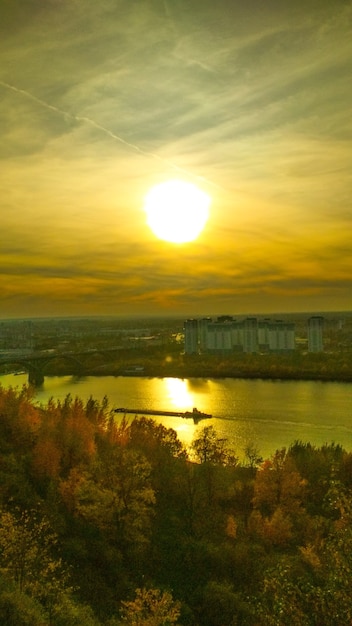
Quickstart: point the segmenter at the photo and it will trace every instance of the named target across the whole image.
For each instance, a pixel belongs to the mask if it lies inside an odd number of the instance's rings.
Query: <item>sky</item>
[[[103,315],[162,315],[191,316],[308,311],[312,312],[352,310],[352,146],[352,2],[335,0],[98,0],[0,0],[0,318]],[[210,216],[200,236],[193,242],[174,244],[157,239],[146,223],[145,197],[155,184],[175,179],[193,183],[211,197]]]

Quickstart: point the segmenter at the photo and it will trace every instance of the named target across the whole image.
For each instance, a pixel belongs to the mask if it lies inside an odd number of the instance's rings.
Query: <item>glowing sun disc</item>
[[[203,191],[195,185],[181,180],[171,180],[159,184],[153,187],[146,196],[144,208],[147,215],[147,223],[155,235],[160,239],[174,243],[185,243],[195,240],[204,228],[209,215],[210,197]]]

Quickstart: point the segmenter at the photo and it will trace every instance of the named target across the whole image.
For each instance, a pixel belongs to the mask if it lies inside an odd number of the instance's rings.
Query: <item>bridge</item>
[[[0,366],[7,365],[19,366],[28,373],[28,383],[34,386],[40,386],[44,383],[45,369],[49,363],[55,360],[67,360],[74,363],[78,372],[83,374],[86,369],[84,361],[87,356],[91,357],[95,355],[101,355],[108,357],[122,349],[116,346],[116,348],[96,349],[88,349],[75,352],[35,351],[29,354],[12,354],[0,355]]]

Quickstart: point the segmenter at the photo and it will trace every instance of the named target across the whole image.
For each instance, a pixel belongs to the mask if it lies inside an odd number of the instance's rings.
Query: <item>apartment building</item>
[[[295,327],[293,323],[284,322],[280,320],[272,321],[268,319],[259,321],[254,317],[248,317],[239,321],[229,316],[222,316],[213,321],[210,317],[197,320],[186,320],[184,325],[185,339],[185,354],[193,354],[199,352],[228,353],[234,351],[249,353],[275,351],[275,352],[295,350]]]
[[[324,351],[323,342],[323,334],[324,318],[321,316],[313,316],[308,319],[308,351],[316,353]]]
[[[194,319],[187,319],[184,323],[184,331],[185,353],[188,354],[194,354],[198,353],[199,349],[198,326],[198,320]]]

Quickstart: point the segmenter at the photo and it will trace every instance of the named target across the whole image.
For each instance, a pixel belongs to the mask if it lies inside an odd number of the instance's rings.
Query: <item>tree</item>
[[[259,454],[259,449],[253,442],[249,442],[245,447],[245,455],[247,462],[249,468],[253,470],[260,465],[263,461],[263,457]]]
[[[257,617],[256,626],[286,626],[288,623],[291,626],[313,626],[315,621],[310,621],[309,617],[306,613],[304,607],[306,587],[302,579],[294,579],[291,574],[292,570],[292,566],[285,556],[282,560],[275,564],[275,568],[269,570],[265,573],[261,593],[256,600],[256,611]]]
[[[32,459],[31,466],[35,480],[40,480],[44,485],[51,480],[57,480],[61,477],[66,477],[72,468],[77,467],[88,466],[96,454],[96,437],[97,433],[101,434],[104,430],[104,417],[106,409],[105,404],[101,406],[92,400],[85,405],[78,397],[73,400],[69,394],[63,402],[50,400],[45,408],[41,409],[41,419],[36,432],[36,440],[32,450]]]
[[[85,520],[111,535],[120,542],[121,546],[132,545],[140,546],[148,542],[150,523],[156,496],[151,486],[150,477],[151,467],[142,455],[135,451],[115,446],[104,460],[91,466],[89,470],[79,472],[74,467],[66,481],[61,482],[60,489],[61,495],[70,511],[75,515]]]
[[[0,590],[0,624],[8,626],[37,626],[46,624],[45,615],[41,605],[29,596],[9,586],[7,587],[1,583]]]
[[[269,515],[273,513],[279,505],[283,511],[289,513],[296,513],[303,505],[306,483],[297,470],[292,458],[287,455],[285,447],[281,450],[277,450],[270,460],[266,460],[257,471],[254,486],[254,496],[253,501],[254,507],[260,509],[262,513]]]
[[[129,447],[142,453],[147,459],[151,466],[153,484],[160,495],[163,494],[170,494],[177,482],[177,473],[179,468],[183,461],[187,459],[187,454],[185,448],[178,438],[176,431],[161,424],[157,424],[154,420],[143,417],[135,417],[129,427],[129,436],[128,445]]]
[[[352,624],[352,599],[350,594],[352,575],[352,496],[336,482],[329,491],[329,504],[336,518],[330,521],[330,530],[324,537],[318,536],[314,544],[301,546],[298,553],[290,558],[286,555],[279,559],[274,568],[266,571],[263,580],[262,591],[258,599],[258,610],[261,620],[259,624],[265,626],[284,626],[288,623],[299,626],[331,626]]]
[[[180,614],[180,602],[173,600],[172,595],[167,591],[162,591],[158,589],[144,589],[136,589],[136,596],[134,600],[122,602],[121,619],[121,623],[130,626],[170,626],[177,623],[178,618]]]
[[[213,426],[207,426],[202,428],[199,436],[192,441],[191,448],[197,461],[201,463],[209,463],[217,465],[236,465],[238,460],[231,449],[228,446],[228,438],[219,438]]]
[[[167,428],[162,424],[157,424],[154,420],[144,417],[135,417],[129,427],[129,433],[130,443],[133,447],[141,450],[148,458],[152,463],[155,458],[155,453],[172,458],[186,458],[187,455],[183,445],[178,438],[175,430],[171,428]]]
[[[27,451],[32,444],[40,420],[39,411],[31,402],[34,393],[32,389],[24,385],[20,391],[11,387],[5,389],[0,386],[0,413],[1,417],[0,428],[0,443],[1,449],[6,451],[7,446],[16,440],[16,452],[22,454]]]
[[[53,614],[53,622],[54,626],[99,626],[100,622],[96,619],[92,610],[89,606],[84,605],[74,601],[71,595],[65,594],[60,598],[60,602],[55,606]]]
[[[52,530],[47,519],[39,517],[35,511],[18,511],[16,516],[8,511],[3,511],[0,516],[0,570],[5,578],[15,584],[20,593],[25,593],[39,600],[50,616],[54,606],[59,600],[61,594],[70,590],[68,583],[68,572],[64,567],[60,558],[55,557],[55,552],[57,541],[57,536]]]
[[[250,614],[250,610],[241,597],[239,593],[236,592],[231,584],[225,582],[221,582],[210,581],[205,587],[203,591],[202,603],[199,611],[202,625],[207,626],[236,626],[237,624],[248,623],[247,618]]]
[[[62,452],[62,471],[67,474],[71,468],[81,464],[89,464],[96,451],[96,446],[94,437],[95,433],[95,426],[86,416],[84,405],[81,399],[76,398],[72,401],[71,397],[67,396],[64,403],[61,408],[61,414],[60,429]]]
[[[263,527],[263,534],[264,540],[268,540],[270,544],[280,547],[284,547],[292,540],[293,536],[292,529],[293,525],[288,515],[284,513],[280,507],[277,507],[270,519],[265,519]]]
[[[325,514],[324,507],[324,500],[332,482],[340,475],[343,477],[341,470],[345,456],[343,448],[337,444],[326,444],[318,448],[311,444],[296,441],[289,449],[288,455],[293,461],[298,471],[306,482],[307,502],[307,510],[313,514]]]

